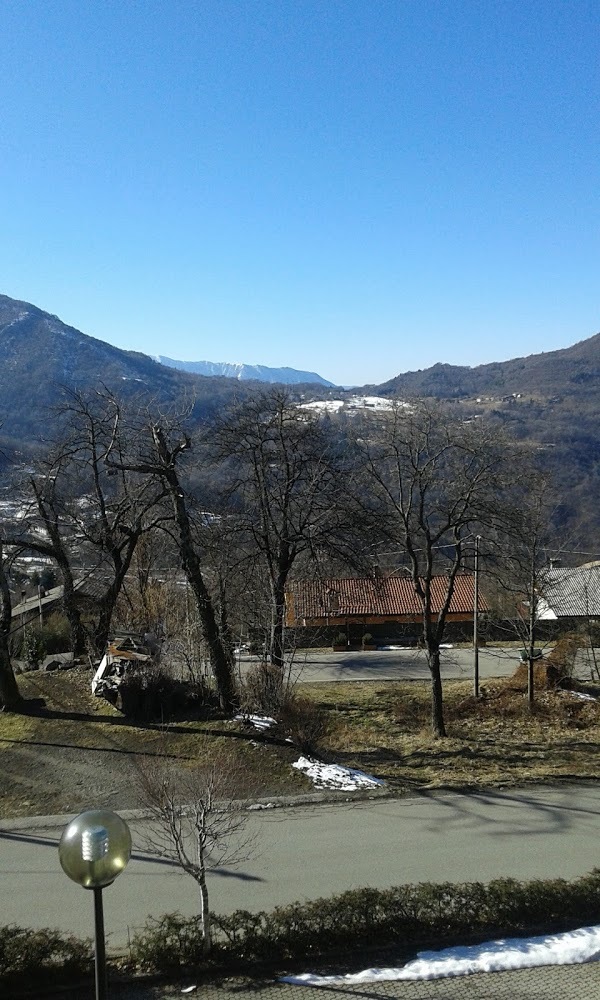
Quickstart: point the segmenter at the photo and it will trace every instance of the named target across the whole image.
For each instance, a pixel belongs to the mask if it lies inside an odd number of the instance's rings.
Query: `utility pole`
[[[527,698],[529,707],[531,707],[534,701],[534,669],[535,647],[536,605],[536,592],[535,555],[532,553],[530,570],[531,574],[530,580],[528,638]]]
[[[478,616],[479,594],[479,544],[481,536],[477,535],[475,539],[474,578],[474,598],[473,621],[473,640],[474,674],[474,697],[479,698],[479,657],[478,634]]]

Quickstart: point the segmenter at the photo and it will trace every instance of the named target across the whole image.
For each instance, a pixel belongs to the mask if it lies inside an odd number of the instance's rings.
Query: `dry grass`
[[[473,699],[469,682],[451,681],[445,684],[445,709],[448,737],[442,740],[433,739],[430,729],[430,684],[420,682],[352,684],[306,685],[306,692],[332,714],[333,726],[328,748],[337,761],[387,779],[393,788],[404,791],[420,787],[482,787],[573,778],[597,778],[600,764],[600,702],[583,700],[570,691],[538,691],[532,712],[528,707],[523,687],[513,681],[487,686],[481,699]]]
[[[29,714],[0,714],[0,817],[71,812],[95,802],[125,808],[139,806],[135,785],[137,762],[165,752],[180,759],[183,767],[216,758],[227,758],[246,772],[249,784],[265,795],[307,791],[310,787],[306,778],[290,767],[293,751],[228,720],[215,718],[179,721],[165,728],[157,724],[131,723],[102,698],[91,695],[89,671],[66,671],[47,674],[34,672],[19,676],[19,688],[26,699],[43,699],[46,706]]]
[[[323,750],[333,760],[386,779],[391,790],[403,793],[423,787],[479,787],[598,777],[600,758],[600,702],[583,700],[570,691],[537,690],[533,711],[527,710],[523,670],[513,680],[484,685],[482,699],[473,699],[469,682],[447,681],[444,692],[448,739],[433,740],[430,730],[430,686],[424,682],[365,682],[299,685],[299,694],[314,701],[329,716]],[[251,730],[238,723],[216,718],[176,722],[165,731],[160,725],[128,722],[115,708],[91,695],[89,672],[66,671],[51,674],[31,673],[18,678],[26,698],[44,698],[45,708],[37,714],[0,716],[0,816],[43,814],[78,811],[93,804],[124,808],[140,805],[135,796],[136,763],[166,751],[187,766],[224,756],[248,775],[248,784],[264,795],[291,794],[311,789],[309,782],[289,765],[299,754],[280,737]]]

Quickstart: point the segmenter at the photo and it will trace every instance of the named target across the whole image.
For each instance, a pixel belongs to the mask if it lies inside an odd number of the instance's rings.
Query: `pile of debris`
[[[94,695],[104,698],[115,706],[119,700],[120,689],[124,679],[130,673],[145,664],[150,666],[157,662],[160,652],[160,648],[157,638],[152,634],[127,631],[120,631],[109,639],[107,649],[93,678],[91,688]]]

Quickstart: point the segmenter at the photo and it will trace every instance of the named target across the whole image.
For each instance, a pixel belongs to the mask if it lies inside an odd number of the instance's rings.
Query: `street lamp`
[[[115,813],[106,809],[85,811],[71,821],[64,830],[59,845],[59,857],[62,868],[69,877],[84,888],[93,890],[94,899],[95,953],[95,974],[96,1000],[107,1000],[107,984],[102,889],[111,884],[128,863],[131,853],[131,836],[128,825]]]

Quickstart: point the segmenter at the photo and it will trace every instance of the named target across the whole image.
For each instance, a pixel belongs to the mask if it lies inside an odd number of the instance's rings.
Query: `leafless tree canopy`
[[[504,523],[512,507],[506,507],[502,498],[508,498],[511,480],[508,442],[495,430],[479,424],[467,424],[452,417],[438,406],[421,404],[400,404],[376,426],[363,424],[363,436],[357,446],[362,463],[364,490],[358,500],[373,528],[373,536],[396,546],[406,554],[406,568],[422,607],[423,637],[432,679],[432,726],[437,736],[445,736],[440,669],[440,648],[448,612],[460,570],[478,532]],[[447,581],[441,609],[433,615],[432,587],[434,576],[444,571]]]
[[[160,857],[174,861],[183,871],[194,879],[199,888],[199,905],[205,952],[211,948],[210,913],[207,874],[217,869],[236,867],[249,859],[256,852],[256,837],[248,828],[247,799],[249,792],[246,776],[226,758],[220,758],[201,767],[189,768],[166,753],[139,767],[140,785],[145,805],[150,811],[150,831],[145,840],[146,849]]]

